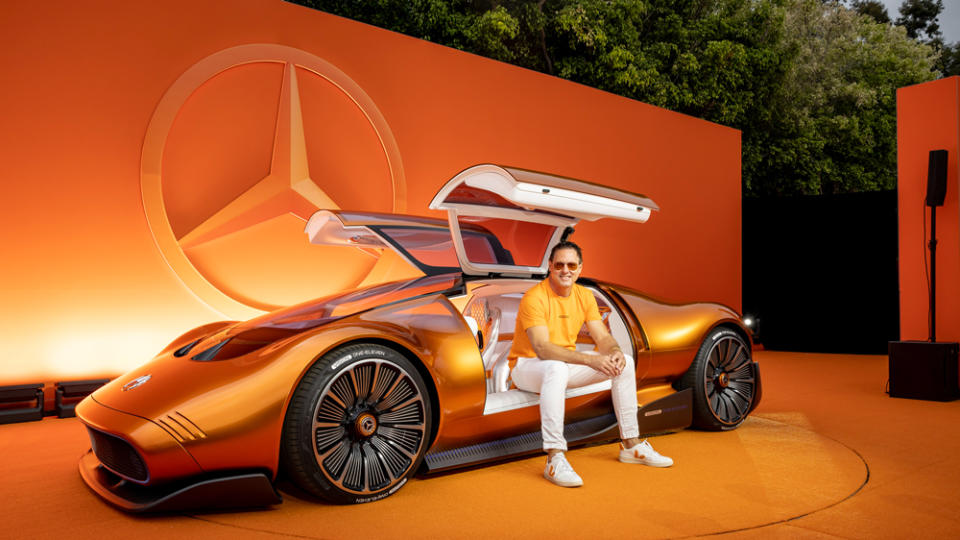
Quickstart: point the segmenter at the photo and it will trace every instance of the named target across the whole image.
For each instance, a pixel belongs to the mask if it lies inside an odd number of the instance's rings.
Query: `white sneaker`
[[[566,487],[578,487],[583,485],[583,482],[567,461],[563,453],[557,453],[552,458],[548,458],[543,475],[546,479],[559,486]]]
[[[625,448],[621,442],[621,449],[619,453],[619,461],[626,463],[644,464],[649,466],[658,467],[669,467],[673,465],[673,461],[670,457],[663,456],[654,450],[647,440],[645,440],[631,448]]]

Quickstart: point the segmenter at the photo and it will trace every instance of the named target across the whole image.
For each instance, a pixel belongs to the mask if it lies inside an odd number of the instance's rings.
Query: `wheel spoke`
[[[378,454],[370,443],[363,444],[364,470],[364,476],[366,480],[367,490],[372,491],[381,489],[389,484],[392,480],[387,467],[379,453]]]
[[[747,377],[752,377],[753,371],[751,367],[748,362],[744,362],[742,366],[735,370],[730,371],[729,375],[731,379],[739,379]]]
[[[348,405],[342,401],[340,397],[339,397],[334,393],[331,392],[324,397],[328,398],[336,402],[341,407],[345,410],[348,408]]]
[[[740,367],[742,354],[745,350],[741,344],[736,342],[730,344],[727,360],[724,369],[729,372],[734,371]]]
[[[738,417],[738,415],[735,401],[730,392],[725,392],[723,398],[724,396],[725,410],[725,419],[727,422],[731,422]]]
[[[362,395],[357,378],[355,371],[356,367],[356,366],[348,370],[347,374],[349,378],[350,382],[350,387],[352,391],[354,398],[354,404],[362,397]]]
[[[420,431],[418,432],[424,432],[425,429],[423,423],[413,424],[395,424],[391,423],[393,424],[389,424],[389,427],[400,429]]]
[[[734,417],[730,418],[731,421],[739,420],[746,411],[749,405],[746,399],[737,391],[731,390],[728,395],[729,395],[730,402],[733,407],[735,413]]]
[[[740,418],[740,415],[742,415],[746,409],[747,401],[742,394],[738,391],[732,388],[728,388],[727,394],[730,398],[730,403],[733,404],[734,410],[737,414],[737,418]]]
[[[419,395],[414,387],[408,379],[404,377],[398,380],[379,403],[377,404],[376,408],[378,412],[384,411],[388,411],[395,406]]]
[[[727,371],[732,373],[740,370],[746,367],[749,367],[749,362],[750,360],[749,355],[746,354],[746,349],[742,344],[738,344],[737,353],[734,358],[735,363],[733,367],[729,368]]]
[[[423,436],[423,432],[382,425],[378,433],[381,437],[389,443],[395,444],[399,449],[412,458],[416,453],[421,443]]]
[[[710,351],[708,355],[708,367],[715,371],[718,369],[719,365],[718,361],[719,355],[718,347],[715,345]]]
[[[343,473],[340,479],[340,484],[344,487],[356,491],[364,491],[364,479],[363,468],[364,464],[363,453],[359,444],[351,444],[348,457],[345,464]]]
[[[342,426],[334,425],[334,427],[317,429],[315,431],[315,441],[318,451],[323,452],[332,445],[338,442],[342,442],[346,435],[346,431]]]
[[[383,364],[378,363],[374,373],[371,393],[368,400],[372,403],[376,403],[380,401],[385,393],[391,388],[393,384],[398,378],[398,372],[388,368]]]
[[[331,393],[326,396],[322,399],[315,418],[315,422],[339,423],[344,421],[346,417],[346,407]]]
[[[715,395],[717,390],[712,378],[707,381],[705,385],[706,394],[709,399]]]
[[[739,344],[730,339],[723,339],[722,341],[724,346],[723,357],[721,368],[725,371],[729,371],[738,351]]]
[[[749,405],[751,398],[753,394],[753,384],[732,383],[729,388],[733,392]]]
[[[356,364],[350,372],[354,382],[356,394],[360,400],[364,400],[368,399],[372,388],[372,381],[375,364],[372,363]]]
[[[356,400],[356,396],[353,390],[352,379],[351,375],[346,376],[340,375],[333,383],[330,389],[330,394],[336,396],[342,404],[344,404],[346,408],[352,407]]]
[[[342,440],[322,454],[318,454],[318,458],[322,464],[324,469],[333,480],[339,479],[343,471],[343,467],[349,453],[349,441]]]
[[[412,462],[413,456],[399,449],[394,445],[390,444],[384,437],[376,436],[371,439],[371,444],[377,449],[378,453],[382,456],[392,482],[401,477],[406,471]]]
[[[718,367],[724,370],[729,361],[730,342],[726,339],[722,339],[717,343],[718,355]]]
[[[384,423],[394,423],[408,421],[422,421],[422,400],[418,394],[401,403],[395,405],[381,414],[380,421]]]

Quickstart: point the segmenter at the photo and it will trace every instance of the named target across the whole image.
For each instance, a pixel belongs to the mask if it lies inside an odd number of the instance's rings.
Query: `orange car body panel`
[[[137,441],[138,449],[145,462],[149,464],[148,468],[149,474],[147,482],[154,484],[178,478],[200,474],[205,472],[181,444],[172,436],[153,421],[105,406],[88,397],[76,406],[75,412],[85,424],[104,433],[120,436],[125,439]]]
[[[712,329],[720,325],[729,325],[738,329],[747,343],[752,344],[750,334],[743,326],[737,313],[729,307],[713,303],[673,304],[654,299],[640,292],[618,285],[603,285],[602,289],[612,297],[624,315],[635,341],[635,346],[639,357],[646,357],[646,367],[640,359],[637,368],[639,386],[665,381],[671,381],[682,375],[691,364],[703,340]]]

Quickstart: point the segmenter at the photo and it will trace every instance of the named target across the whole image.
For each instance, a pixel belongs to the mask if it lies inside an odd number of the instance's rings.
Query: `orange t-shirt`
[[[578,284],[574,284],[570,295],[566,297],[558,296],[552,289],[547,278],[528,290],[521,300],[517,316],[513,342],[508,356],[511,360],[520,357],[532,358],[536,356],[526,332],[528,328],[535,326],[546,326],[549,331],[550,343],[575,351],[577,336],[585,321],[601,320],[597,302],[592,292]]]

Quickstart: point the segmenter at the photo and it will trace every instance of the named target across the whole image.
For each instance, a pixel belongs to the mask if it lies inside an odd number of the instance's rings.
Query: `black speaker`
[[[958,352],[960,345],[955,342],[900,341],[888,343],[889,365],[889,395],[893,397],[941,401],[950,401],[960,398],[960,379],[958,379]]]
[[[931,150],[929,153],[926,206],[943,206],[946,193],[946,186],[948,154],[948,150]]]

